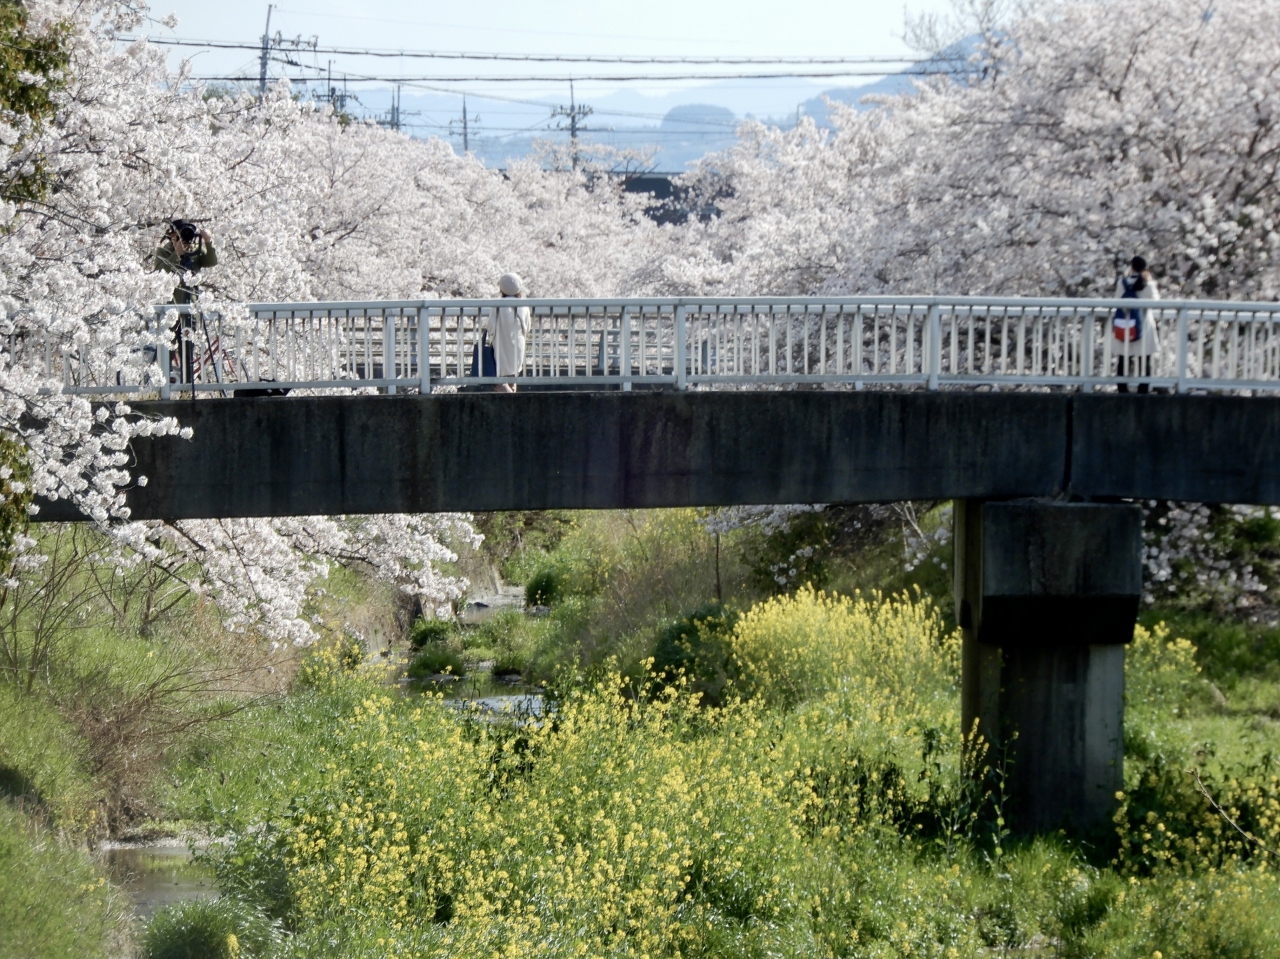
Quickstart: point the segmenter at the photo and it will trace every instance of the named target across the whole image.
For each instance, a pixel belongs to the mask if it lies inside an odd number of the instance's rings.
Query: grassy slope
[[[62,842],[46,830],[39,827],[8,803],[0,800],[0,959],[30,959],[34,957],[75,957],[83,959],[119,954],[125,941],[123,937],[125,904],[105,881],[87,854]]]

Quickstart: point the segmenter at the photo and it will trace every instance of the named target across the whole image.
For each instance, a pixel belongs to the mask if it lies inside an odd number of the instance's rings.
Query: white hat
[[[503,295],[511,297],[518,296],[523,292],[524,285],[520,276],[514,273],[506,273],[500,279],[498,284],[500,291]]]

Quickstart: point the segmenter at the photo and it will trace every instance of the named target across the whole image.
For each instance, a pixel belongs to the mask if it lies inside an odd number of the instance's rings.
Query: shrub
[[[527,606],[551,606],[560,599],[564,592],[565,584],[565,578],[562,572],[553,567],[544,567],[533,574],[526,583],[525,590],[525,601]]]
[[[363,644],[355,638],[344,637],[333,642],[314,646],[307,652],[294,683],[302,689],[330,689],[345,675],[353,673],[363,661],[365,653]]]
[[[409,642],[413,649],[418,650],[432,644],[444,644],[460,631],[457,622],[452,619],[444,619],[419,617],[414,623],[410,631]]]
[[[827,595],[804,587],[792,596],[777,597],[756,606],[738,621],[733,632],[733,669],[738,673],[743,693],[786,706],[862,681],[909,704],[940,696],[946,697],[948,710],[959,680],[959,634],[944,635],[942,618],[931,601],[905,593],[889,599]]]
[[[143,943],[144,959],[256,959],[268,956],[282,938],[278,926],[253,907],[237,899],[224,897],[216,900],[190,900],[167,907],[158,912],[148,924]]]
[[[465,663],[461,654],[448,646],[440,643],[432,643],[423,647],[408,666],[407,674],[412,679],[424,679],[434,675],[445,673],[458,677],[466,675]]]
[[[527,671],[529,664],[527,655],[517,651],[499,651],[495,657],[492,672],[493,677],[506,677],[521,676]]]
[[[1121,844],[1117,864],[1128,874],[1147,875],[1171,872],[1186,875],[1206,871],[1231,868],[1254,861],[1275,858],[1269,850],[1280,849],[1280,769],[1269,753],[1254,763],[1228,765],[1214,769],[1205,753],[1193,767],[1158,754],[1125,776],[1131,783],[1114,818]]]
[[[511,649],[526,643],[529,621],[523,611],[511,608],[498,610],[477,625],[463,630],[461,636],[463,645],[469,649],[476,647],[487,647],[493,649]]]
[[[1169,639],[1170,631],[1161,623],[1149,630],[1140,625],[1135,627],[1133,639],[1126,652],[1126,706],[1141,711],[1177,709],[1194,699],[1196,691],[1204,685],[1199,678],[1200,668],[1196,663],[1197,648],[1186,639]]]
[[[1144,613],[1142,620],[1152,628],[1166,622],[1176,635],[1185,637],[1196,646],[1196,662],[1202,666],[1206,677],[1228,689],[1247,677],[1257,677],[1273,682],[1280,680],[1280,628],[1228,619],[1210,613],[1181,611],[1168,606],[1163,606]]]
[[[785,593],[805,584],[819,590],[826,586],[830,578],[829,549],[833,533],[828,516],[822,511],[798,513],[787,523],[765,533],[758,532],[745,543],[744,555],[749,571],[749,583],[756,593],[765,595]]]
[[[672,682],[683,675],[693,691],[701,694],[702,702],[709,705],[720,705],[730,676],[731,636],[739,615],[736,611],[712,604],[690,613],[666,627],[661,633],[653,653],[653,671],[664,682]]]
[[[1124,816],[1129,860],[1112,869],[1083,862],[1099,854],[1058,837],[991,845],[980,839],[960,771],[956,644],[931,603],[910,597],[848,599],[804,591],[761,604],[734,623],[727,642],[750,696],[726,697],[723,709],[700,710],[678,684],[640,691],[616,674],[562,689],[545,722],[476,723],[432,697],[401,698],[363,691],[318,728],[309,772],[275,793],[274,807],[237,836],[227,863],[248,878],[219,884],[260,898],[298,930],[290,955],[348,959],[393,955],[593,954],[710,955],[971,956],[1051,952],[1064,958],[1271,955],[1280,899],[1274,873],[1228,824],[1150,812],[1197,796],[1180,763],[1168,763],[1169,781],[1133,798]],[[1275,786],[1256,768],[1248,776],[1202,772],[1202,782],[1243,828],[1274,844]],[[1188,647],[1150,634],[1137,640],[1133,693],[1157,701],[1184,688]],[[1202,835],[1231,839],[1235,854],[1149,864],[1161,836],[1186,824]],[[670,627],[671,667],[709,630],[700,609]],[[583,598],[571,595],[548,620],[569,613]]]

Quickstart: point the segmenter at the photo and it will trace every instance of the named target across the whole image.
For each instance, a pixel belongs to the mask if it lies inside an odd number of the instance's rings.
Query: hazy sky
[[[287,37],[318,37],[321,45],[423,50],[577,54],[900,55],[908,52],[902,41],[904,3],[899,0],[651,0],[642,3],[607,0],[474,0],[450,3],[393,2],[389,0],[285,0],[272,13],[271,30]],[[155,0],[152,12],[156,19],[172,11],[181,21],[173,32],[154,22],[146,30],[150,35],[257,42],[263,33],[268,4],[254,0]],[[445,61],[318,56],[309,53],[293,56],[305,65],[326,68],[332,58],[334,70],[385,76],[465,76],[501,74],[602,74],[618,68],[604,67],[458,63]],[[257,74],[255,51],[182,51],[174,56],[194,56],[196,76]],[[610,82],[579,84],[585,96],[598,96],[621,89],[652,95],[690,84],[669,81],[625,84]],[[870,77],[784,81],[796,93],[869,82]],[[562,84],[486,84],[476,81],[468,85],[474,90],[503,90],[515,96],[534,95]],[[912,0],[907,6],[914,12],[945,9],[948,0]]]

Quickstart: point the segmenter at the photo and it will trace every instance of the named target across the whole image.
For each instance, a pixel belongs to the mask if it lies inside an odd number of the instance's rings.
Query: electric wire
[[[269,45],[276,49],[324,54],[385,58],[549,63],[577,63],[639,65],[721,65],[725,66],[780,65],[832,65],[913,64],[923,62],[915,57],[858,56],[783,56],[771,57],[720,55],[712,56],[678,55],[619,55],[474,52],[399,50],[368,48],[323,47],[298,41],[284,41]],[[125,42],[145,41],[159,45],[222,49],[261,50],[262,43],[158,37],[120,37]]]
[[[489,75],[455,76],[442,75],[422,76],[386,75],[382,76],[345,74],[346,79],[359,82],[403,83],[557,83],[580,82],[643,82],[685,80],[761,80],[799,78],[804,79],[833,79],[849,77],[922,76],[938,76],[940,71],[926,70],[907,70],[888,73],[882,70],[837,70],[820,72],[784,71],[760,73],[623,74],[609,75]],[[258,78],[242,76],[206,76],[191,78],[205,82],[233,82],[254,80]],[[312,82],[313,78],[272,77],[293,83]]]

